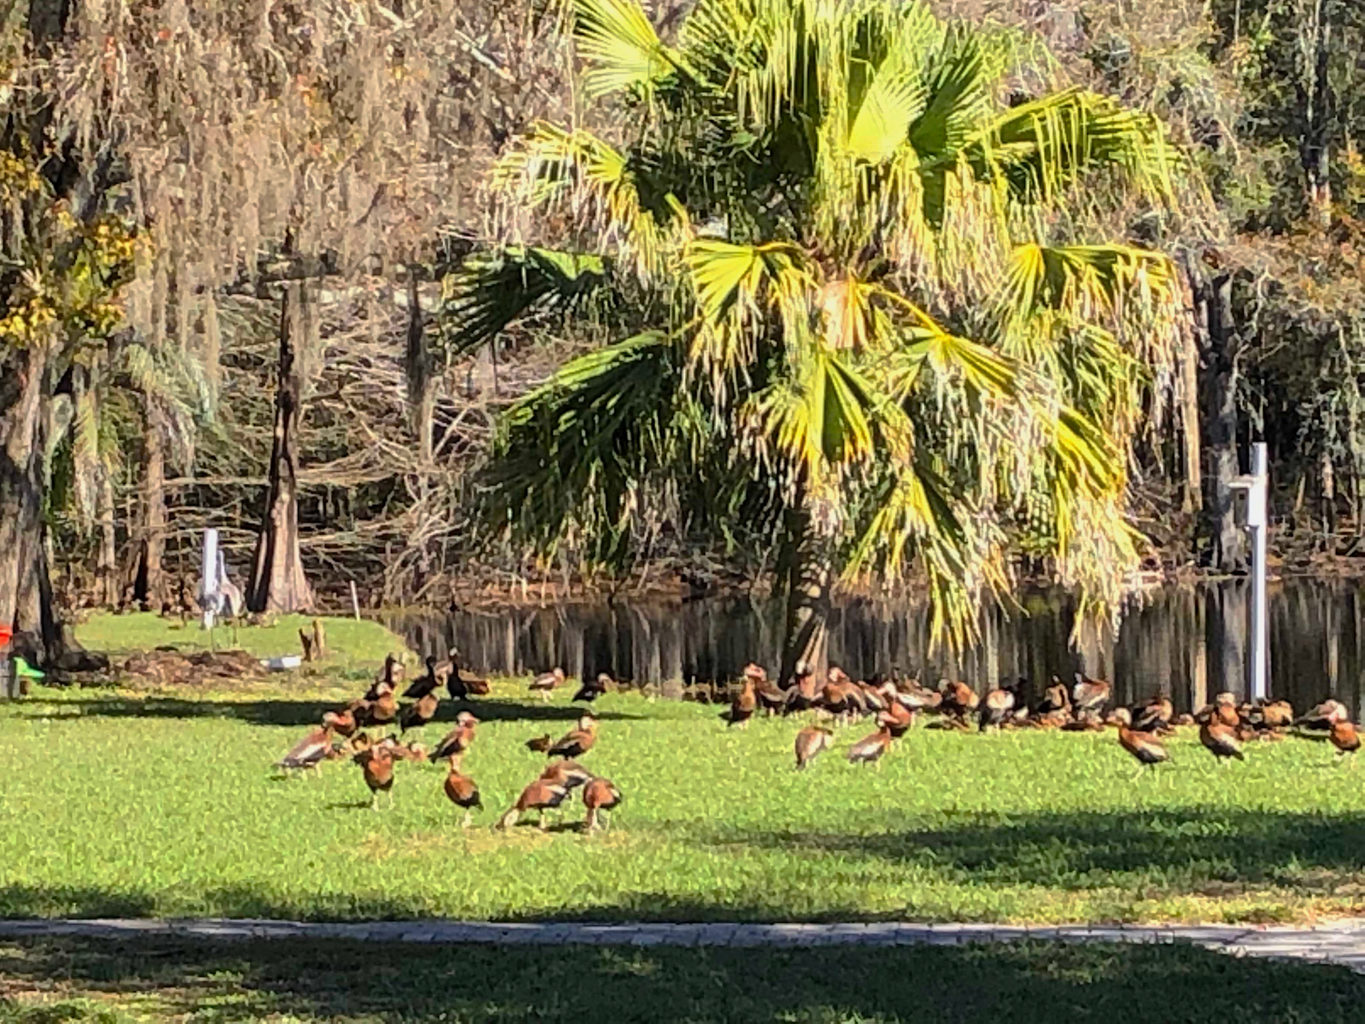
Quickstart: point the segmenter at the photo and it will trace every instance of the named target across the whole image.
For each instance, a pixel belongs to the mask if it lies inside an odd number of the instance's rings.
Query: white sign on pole
[[[206,528],[204,532],[202,554],[202,576],[200,600],[203,617],[203,629],[212,630],[216,611],[218,606],[219,586],[219,572],[218,531],[214,528]]]
[[[1247,529],[1252,544],[1250,659],[1248,669],[1248,692],[1250,700],[1260,700],[1268,696],[1269,641],[1268,631],[1267,558],[1269,512],[1268,507],[1268,451],[1265,442],[1254,442],[1251,447],[1251,473],[1234,481],[1236,503],[1235,514],[1238,523]]]

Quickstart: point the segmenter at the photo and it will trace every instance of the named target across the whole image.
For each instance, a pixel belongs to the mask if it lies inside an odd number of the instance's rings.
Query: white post
[[[1252,539],[1252,608],[1250,678],[1250,698],[1255,701],[1268,696],[1269,644],[1267,593],[1268,474],[1267,445],[1263,442],[1254,442],[1251,447],[1251,485],[1248,491],[1247,525]]]
[[[202,551],[202,570],[200,599],[203,616],[203,628],[212,631],[214,623],[214,610],[219,587],[219,570],[218,531],[214,528],[206,528],[204,532]]]
[[[353,618],[358,622],[361,617],[358,602],[357,588],[354,580],[350,580],[350,591],[353,608]]]

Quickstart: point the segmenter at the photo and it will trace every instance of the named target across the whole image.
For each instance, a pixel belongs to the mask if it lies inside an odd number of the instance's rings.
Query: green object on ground
[[[20,677],[24,677],[32,679],[41,679],[45,678],[45,673],[29,665],[23,657],[15,655],[12,659],[16,666],[16,674]]]
[[[1292,1021],[1303,1024],[1356,1021],[1365,1002],[1365,979],[1342,968],[1236,959],[1187,946],[1029,945],[867,949],[662,949],[566,947],[404,946],[317,941],[198,944],[151,939],[133,944],[61,939],[0,942],[0,1021],[4,1024],[121,1024],[133,1021],[382,1021],[388,1024],[473,1024],[514,1021],[680,1024],[684,1022],[839,1024],[850,1022],[980,1021],[1043,1024],[1076,1021],[1145,1024],[1152,1022]]]

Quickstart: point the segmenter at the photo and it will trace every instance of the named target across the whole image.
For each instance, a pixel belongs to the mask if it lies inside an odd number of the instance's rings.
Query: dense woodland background
[[[353,580],[368,604],[465,601],[473,594],[585,582],[571,545],[546,564],[481,537],[470,516],[498,411],[595,338],[549,313],[470,351],[447,343],[444,281],[482,241],[515,238],[520,226],[491,203],[485,184],[492,161],[538,117],[570,122],[590,116],[571,87],[562,9],[550,0],[385,0],[160,0],[36,0],[5,5],[1,84],[6,111],[0,282],[0,571],[0,620],[42,621],[57,646],[56,619],[43,605],[176,607],[193,587],[201,528],[220,528],[230,571],[255,609],[338,602]],[[1365,4],[1344,0],[935,0],[936,13],[1037,33],[1039,80],[1082,83],[1162,116],[1202,172],[1175,248],[1187,309],[1186,343],[1162,415],[1151,417],[1136,471],[1136,521],[1151,543],[1150,568],[1237,569],[1242,558],[1228,484],[1251,437],[1271,442],[1277,553],[1293,565],[1350,560],[1365,530]],[[693,528],[685,514],[672,522],[640,521],[628,571],[610,587],[753,582],[771,563],[772,539]],[[43,315],[67,322],[72,343],[33,345]],[[688,4],[663,2],[650,9],[665,40]]]

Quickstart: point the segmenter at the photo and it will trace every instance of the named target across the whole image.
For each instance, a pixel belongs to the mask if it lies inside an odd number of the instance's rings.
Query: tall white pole
[[[1254,701],[1268,696],[1269,642],[1267,594],[1268,473],[1267,445],[1263,442],[1254,442],[1251,447],[1251,485],[1248,495],[1248,521],[1252,542],[1252,605],[1250,683],[1250,698]]]
[[[218,543],[218,531],[214,528],[206,528],[203,535],[201,585],[200,598],[203,615],[203,628],[211,631],[214,624],[214,612],[218,592],[219,570]]]

